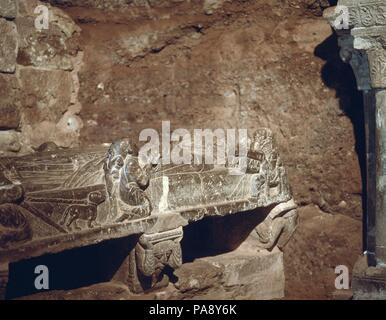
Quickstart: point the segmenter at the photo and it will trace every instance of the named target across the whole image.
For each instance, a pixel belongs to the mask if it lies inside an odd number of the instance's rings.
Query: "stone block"
[[[18,105],[19,103],[19,98],[18,85],[17,80],[15,75],[9,74],[0,74],[0,108],[9,105]]]
[[[0,17],[3,17],[9,19],[13,19],[16,17],[17,13],[17,9],[16,0],[1,0],[0,3]]]
[[[75,23],[62,11],[55,8],[49,7],[49,22],[48,29],[36,30],[34,22],[36,17],[34,10],[37,4],[29,1],[21,1],[20,8],[20,16],[17,20],[17,27],[19,35],[19,39],[20,45],[17,63],[26,66],[44,67],[44,69],[52,69],[73,70],[73,65],[72,58],[78,53],[77,37],[74,36],[79,30]]]
[[[20,121],[20,116],[18,108],[14,106],[10,105],[0,105],[0,129],[14,129],[18,128]]]
[[[249,238],[237,249],[231,252],[211,257],[200,258],[191,263],[185,264],[175,273],[180,280],[176,284],[177,289],[182,293],[185,298],[192,294],[199,299],[239,299],[262,300],[279,299],[284,297],[284,288],[285,282],[283,260],[283,255],[281,251],[276,248],[271,251],[263,250],[259,251],[256,246],[253,239]]]
[[[0,131],[0,155],[8,154],[11,152],[17,152],[21,149],[21,145],[19,141],[19,136],[17,132],[12,130],[10,131]]]
[[[19,107],[20,104],[18,87],[17,80],[15,75],[7,74],[0,74],[0,130],[7,129],[14,129],[18,128],[20,120]]]
[[[18,48],[18,36],[16,26],[13,22],[8,21],[4,19],[0,19],[0,72],[7,73],[14,73],[16,68],[16,63]]]
[[[67,110],[71,103],[72,93],[74,89],[72,76],[70,72],[59,70],[40,70],[32,68],[20,68],[20,81],[23,94],[23,113],[27,122],[25,124],[33,124],[45,121],[51,121],[56,123],[60,120],[62,116]]]

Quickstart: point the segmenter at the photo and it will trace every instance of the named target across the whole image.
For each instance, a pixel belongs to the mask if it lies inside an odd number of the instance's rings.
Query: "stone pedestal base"
[[[175,272],[178,280],[175,286],[179,292],[178,298],[211,299],[239,299],[260,300],[279,299],[284,297],[284,288],[285,282],[283,260],[283,254],[278,248],[274,248],[271,252],[264,250],[258,250],[254,244],[253,240],[248,239],[239,248],[232,252],[211,257],[202,258],[198,259],[191,263],[184,264],[180,269]]]
[[[283,254],[277,247],[270,251],[257,249],[255,239],[249,238],[237,249],[231,252],[214,256],[196,259],[192,262],[183,264],[171,277],[168,287],[140,294],[134,294],[128,289],[127,285],[117,281],[113,281],[79,289],[64,291],[50,291],[23,298],[23,299],[50,300],[92,300],[96,299],[127,300],[179,300],[183,299],[192,300],[200,299],[209,300],[241,299],[256,300],[280,299],[284,297],[284,287],[285,283],[283,261]]]
[[[376,267],[372,267],[368,266],[366,257],[361,257],[357,262],[354,268],[353,278],[352,283],[353,295],[353,299],[358,300],[386,300],[386,268]]]

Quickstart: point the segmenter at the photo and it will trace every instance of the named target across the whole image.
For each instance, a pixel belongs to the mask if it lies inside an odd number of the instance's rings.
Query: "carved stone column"
[[[357,81],[358,89],[363,91],[364,102],[367,150],[367,217],[364,243],[366,248],[364,259],[357,263],[354,271],[353,286],[355,298],[375,298],[386,297],[386,147],[386,0],[340,0],[337,7],[326,10],[325,15],[338,34],[342,60],[352,65]]]

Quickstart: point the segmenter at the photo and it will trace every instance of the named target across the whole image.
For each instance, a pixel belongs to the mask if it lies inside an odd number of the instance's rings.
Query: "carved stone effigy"
[[[325,12],[325,16],[337,33],[342,59],[352,66],[357,82],[358,89],[363,92],[367,151],[367,214],[365,222],[366,235],[364,242],[366,250],[364,259],[360,261],[355,269],[353,282],[354,298],[386,298],[386,281],[382,280],[386,275],[386,143],[386,0],[339,0],[336,8],[330,8]]]
[[[230,164],[222,166],[206,165],[140,165],[137,149],[129,140],[121,140],[109,146],[101,146],[83,150],[59,150],[42,151],[26,156],[0,159],[1,170],[0,175],[0,289],[3,295],[7,281],[8,263],[74,248],[99,243],[105,240],[136,236],[138,241],[129,254],[127,261],[128,268],[125,280],[132,292],[137,293],[168,284],[168,277],[163,273],[166,266],[176,270],[182,263],[181,240],[183,236],[183,227],[207,217],[219,217],[260,208],[268,208],[270,212],[254,231],[258,247],[270,249],[276,245],[283,246],[296,228],[297,220],[296,205],[292,198],[283,165],[274,144],[272,132],[261,128],[254,136],[248,153],[246,173],[239,175],[229,175]]]

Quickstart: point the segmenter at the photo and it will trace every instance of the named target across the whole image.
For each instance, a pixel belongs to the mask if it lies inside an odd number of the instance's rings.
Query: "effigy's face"
[[[114,180],[118,180],[120,176],[120,171],[124,165],[124,160],[122,156],[120,155],[118,155],[109,160],[108,167],[110,175]]]

